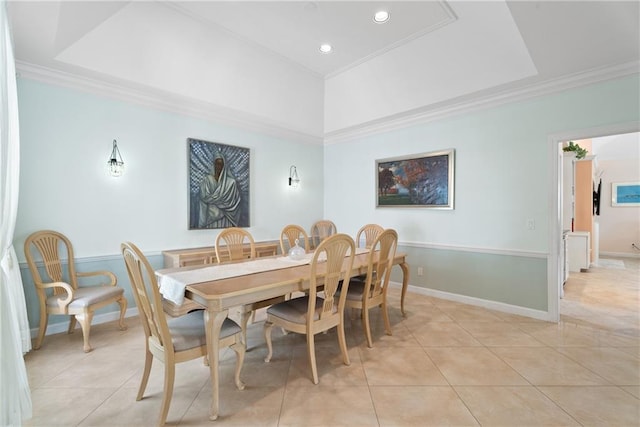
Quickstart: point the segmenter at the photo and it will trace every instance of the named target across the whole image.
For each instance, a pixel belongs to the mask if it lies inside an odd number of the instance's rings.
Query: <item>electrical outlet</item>
[[[527,219],[526,224],[527,231],[528,230],[534,230],[535,228],[535,220],[530,218],[531,219]]]
[[[417,270],[417,275],[419,276],[423,276],[423,267],[418,267]]]

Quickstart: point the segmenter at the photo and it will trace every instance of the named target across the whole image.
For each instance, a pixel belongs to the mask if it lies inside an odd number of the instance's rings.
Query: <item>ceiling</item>
[[[190,105],[191,111],[208,111],[214,116],[234,117],[318,138],[416,112],[433,111],[519,91],[553,86],[554,82],[637,72],[640,58],[640,2],[552,1],[430,1],[105,1],[8,1],[18,71],[26,77],[57,79],[68,85],[73,80],[91,81],[94,88],[101,83],[138,93],[155,98],[166,96],[175,104]],[[384,25],[373,22],[373,14],[381,9],[389,10],[391,18]],[[320,43],[331,43],[334,49],[329,55],[318,52]]]

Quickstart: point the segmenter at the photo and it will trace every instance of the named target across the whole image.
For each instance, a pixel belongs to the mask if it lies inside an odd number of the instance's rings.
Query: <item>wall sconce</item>
[[[297,171],[296,165],[292,165],[290,168],[290,174],[288,180],[289,186],[291,186],[295,189],[297,187],[300,181]]]
[[[124,163],[123,161],[117,145],[117,142],[114,138],[113,142],[113,146],[110,158],[107,162],[108,170],[110,175],[114,177],[122,176],[124,172]]]

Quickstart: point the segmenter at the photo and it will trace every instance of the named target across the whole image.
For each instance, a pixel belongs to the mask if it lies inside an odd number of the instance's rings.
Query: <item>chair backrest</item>
[[[376,238],[384,231],[383,227],[377,224],[367,224],[360,228],[360,229],[357,233],[355,242],[358,247],[363,247],[369,249],[373,244]],[[361,238],[364,234],[364,246],[361,246]]]
[[[316,248],[322,241],[328,237],[337,233],[337,227],[332,221],[328,220],[321,220],[316,222],[312,225],[310,230],[311,246],[312,248]]]
[[[76,290],[78,287],[75,269],[73,248],[68,238],[59,232],[51,230],[41,230],[33,233],[26,238],[24,245],[24,249],[25,255],[34,283],[38,284],[56,282],[66,282]],[[44,266],[45,280],[44,282],[36,263],[40,259]],[[54,294],[64,292],[62,288],[54,288]],[[66,256],[66,269],[64,263]],[[37,253],[39,259],[35,258]]]
[[[156,279],[155,272],[142,252],[132,242],[126,242],[121,244],[121,249],[127,270],[132,289],[133,294],[147,339],[153,341],[156,345],[161,347],[166,351],[174,352],[173,345],[164,345],[164,343],[171,343],[171,336],[163,308],[162,299]]]
[[[365,288],[369,290],[368,297],[373,297],[385,292],[388,285],[397,247],[398,240],[398,236],[396,231],[392,229],[386,229],[374,240],[369,254],[369,258]]]
[[[215,242],[215,251],[218,264],[219,263],[230,260],[235,261],[244,259],[244,244],[248,242],[250,250],[249,256],[250,260],[256,257],[255,242],[251,234],[242,228],[234,227],[223,229],[218,235]]]
[[[298,239],[300,247],[301,247],[306,251],[304,252],[309,252],[310,246],[309,238],[305,230],[300,225],[291,224],[284,227],[281,232],[280,239],[280,243],[281,251],[283,255],[287,255],[289,249],[295,245],[295,240]]]
[[[334,234],[323,241],[315,251],[311,263],[309,298],[309,305],[307,313],[307,324],[311,324],[315,311],[317,293],[318,279],[322,281],[324,297],[324,304],[320,316],[320,322],[325,317],[330,317],[343,314],[350,276],[353,265],[355,253],[355,242],[351,236],[344,234]],[[334,297],[339,285],[342,280],[342,288],[337,307],[335,306],[336,302]]]

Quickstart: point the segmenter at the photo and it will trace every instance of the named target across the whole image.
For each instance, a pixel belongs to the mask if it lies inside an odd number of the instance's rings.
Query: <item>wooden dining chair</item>
[[[337,227],[332,221],[328,220],[320,220],[312,224],[310,231],[311,249],[315,249],[322,241],[328,237],[337,233]]]
[[[68,334],[74,333],[77,320],[81,324],[83,336],[83,348],[86,353],[92,350],[89,339],[92,320],[95,310],[114,303],[120,304],[119,330],[127,329],[124,320],[127,304],[123,288],[117,286],[117,278],[111,271],[76,272],[73,247],[69,239],[60,232],[49,230],[42,230],[29,235],[24,244],[25,257],[35,286],[39,302],[40,314],[39,330],[33,349],[40,349],[47,327],[49,315],[70,315]],[[101,277],[107,281],[96,285],[80,284],[81,280],[93,277]],[[37,263],[42,262],[44,268],[41,276]]]
[[[298,240],[300,247],[304,249],[306,253],[310,251],[310,242],[309,237],[306,232],[300,225],[291,224],[287,225],[282,229],[280,237],[280,246],[282,254],[286,256],[289,250],[295,245],[295,241]]]
[[[346,299],[346,292],[349,286],[349,276],[353,266],[355,250],[355,244],[352,238],[345,234],[335,234],[322,242],[315,251],[311,263],[310,269],[309,290],[307,295],[295,298],[273,305],[267,309],[267,319],[265,325],[265,336],[268,349],[268,354],[264,362],[269,362],[273,354],[271,335],[272,328],[277,325],[291,332],[307,335],[307,349],[314,385],[319,382],[316,364],[315,349],[315,334],[337,327],[338,338],[344,364],[349,366],[350,362],[347,348],[344,327],[344,311]],[[344,278],[342,286],[343,292],[339,298],[334,298],[339,282]],[[323,297],[318,296],[318,286],[322,286]]]
[[[371,245],[370,251],[368,255],[368,266],[365,281],[352,281],[346,292],[346,308],[362,309],[363,326],[368,347],[373,346],[370,324],[369,309],[376,307],[381,307],[385,328],[387,335],[392,335],[387,306],[387,292],[398,241],[397,231],[391,229],[387,229],[377,236]],[[343,292],[345,288],[341,288],[339,294]]]
[[[246,259],[252,259],[256,258],[255,242],[251,234],[242,228],[232,227],[221,230],[215,241],[215,252],[218,263],[229,261],[240,261]],[[241,325],[245,346],[247,343],[247,329],[248,321],[252,316],[255,321],[255,311],[259,309],[284,300],[284,297],[277,297],[268,300],[262,301],[249,305],[243,307],[240,313],[241,317]],[[246,245],[248,245],[249,250],[247,254]]]
[[[167,317],[162,308],[162,300],[155,273],[144,254],[131,242],[121,243],[121,249],[127,270],[133,293],[142,323],[145,336],[145,365],[136,400],[140,401],[143,397],[149,377],[154,357],[164,364],[164,381],[163,394],[158,423],[161,427],[165,423],[172,397],[175,375],[175,364],[207,356],[206,334],[203,310],[196,310],[179,317]],[[222,324],[220,335],[220,348],[229,347],[236,352],[235,384],[238,389],[243,390],[244,386],[240,379],[240,374],[244,360],[245,350],[240,326],[227,317]]]
[[[365,248],[370,249],[377,236],[383,232],[384,228],[377,224],[366,224],[357,231],[355,242],[357,248]],[[366,274],[362,274],[354,277],[351,280],[352,285],[356,281],[360,281],[364,282],[366,279]]]
[[[356,235],[356,247],[361,248],[371,248],[371,247],[378,235],[384,231],[383,227],[377,224],[366,224],[359,229]],[[360,240],[364,237],[364,241]]]

